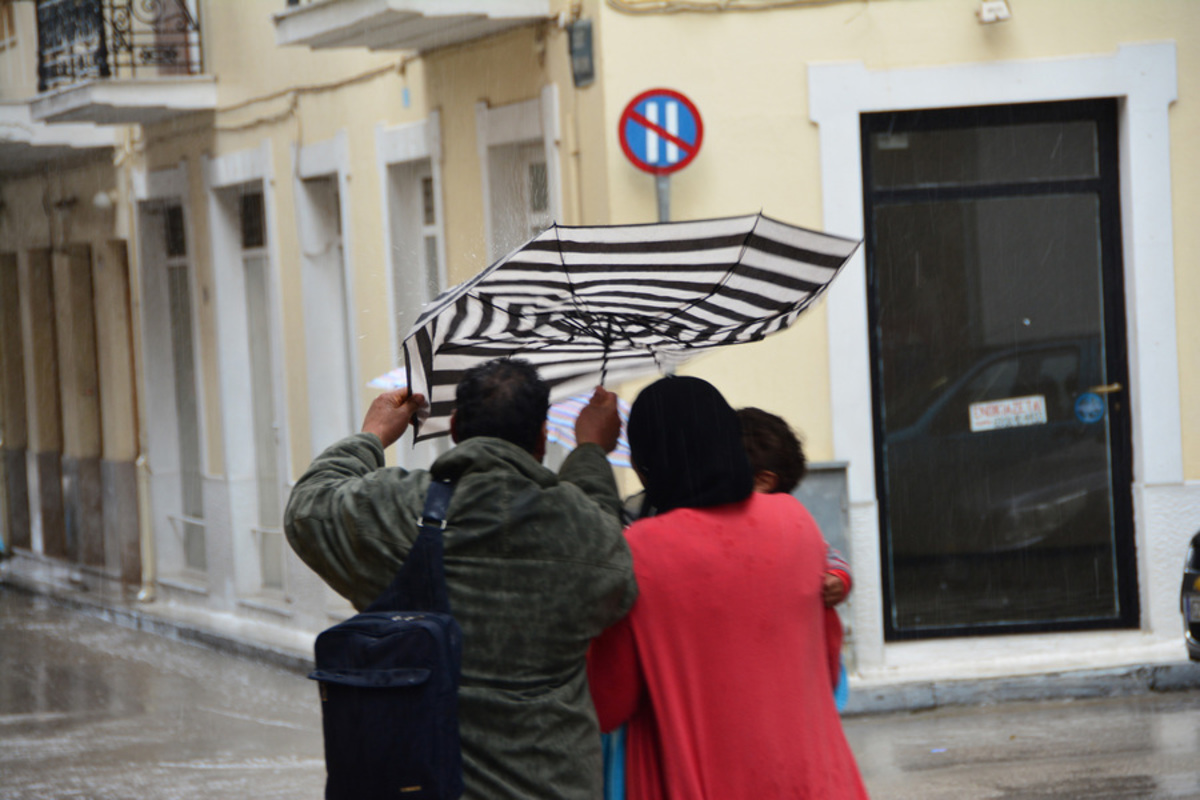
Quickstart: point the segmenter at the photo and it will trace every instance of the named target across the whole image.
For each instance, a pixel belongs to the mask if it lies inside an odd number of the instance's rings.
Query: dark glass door
[[[1115,100],[864,115],[862,124],[878,480],[888,639],[1136,625],[1138,618],[1132,533],[1130,447],[1120,247]]]

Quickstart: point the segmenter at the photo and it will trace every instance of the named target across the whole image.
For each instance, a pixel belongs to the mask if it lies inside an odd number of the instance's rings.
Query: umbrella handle
[[[606,317],[606,327],[605,336],[603,340],[604,348],[602,357],[601,376],[600,383],[602,387],[606,384],[607,372],[607,362],[612,342],[612,333],[613,317],[610,315]]]

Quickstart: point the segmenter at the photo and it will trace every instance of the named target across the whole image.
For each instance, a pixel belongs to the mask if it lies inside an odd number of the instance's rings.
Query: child
[[[755,407],[746,407],[737,412],[742,428],[742,438],[755,478],[755,490],[764,493],[791,493],[806,474],[806,460],[800,442],[785,420]],[[838,551],[827,544],[826,572],[823,579],[822,596],[826,606],[826,624],[828,633],[831,677],[836,694],[842,695],[841,689],[845,679],[840,654],[843,635],[840,619],[833,608],[848,596],[851,584],[849,565]]]

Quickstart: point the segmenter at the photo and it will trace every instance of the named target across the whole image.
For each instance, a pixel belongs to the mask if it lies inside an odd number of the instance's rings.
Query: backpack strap
[[[444,570],[444,553],[443,532],[446,526],[446,516],[454,486],[450,481],[434,481],[430,483],[423,512],[419,522],[419,532],[403,564],[386,590],[367,608],[366,612],[391,611],[426,611],[450,614],[450,608]]]

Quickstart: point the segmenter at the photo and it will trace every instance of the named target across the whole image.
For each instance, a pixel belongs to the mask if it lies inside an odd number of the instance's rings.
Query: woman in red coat
[[[867,796],[836,711],[826,657],[822,579],[826,563],[825,542],[810,515],[790,496],[755,493],[735,413],[713,386],[695,377],[666,377],[644,390],[634,404],[627,424],[633,463],[646,488],[646,505],[657,511],[626,529],[640,593],[629,615],[594,642],[589,659],[589,681],[603,731],[627,723],[627,800],[816,798],[829,800]]]

